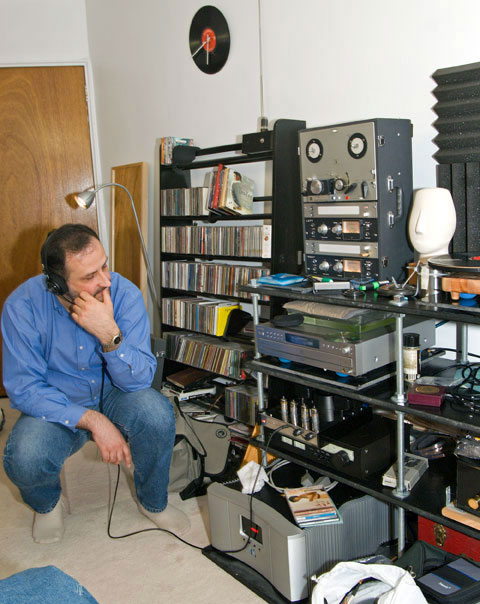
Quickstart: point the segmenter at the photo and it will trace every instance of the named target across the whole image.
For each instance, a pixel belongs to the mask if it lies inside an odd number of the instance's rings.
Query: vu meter
[[[369,120],[301,130],[299,136],[302,210],[303,214],[305,274],[331,277],[341,280],[356,278],[388,279],[401,277],[407,263],[413,259],[413,251],[408,244],[406,224],[412,196],[412,151],[411,146],[412,126],[410,120],[377,118]]]

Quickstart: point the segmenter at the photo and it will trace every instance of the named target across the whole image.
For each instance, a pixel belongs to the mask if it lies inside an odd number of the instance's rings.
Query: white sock
[[[138,510],[145,516],[155,523],[159,528],[168,530],[175,534],[180,535],[188,531],[190,527],[190,522],[188,516],[183,512],[170,504],[161,512],[156,513],[150,512],[137,502]]]
[[[33,530],[32,528],[33,539],[36,543],[47,544],[60,541],[63,535],[64,531],[63,504],[62,496],[53,510],[47,513],[34,513]]]

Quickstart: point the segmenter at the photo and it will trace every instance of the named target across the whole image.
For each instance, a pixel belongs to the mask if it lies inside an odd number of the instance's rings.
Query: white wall
[[[435,118],[432,74],[436,69],[480,61],[478,34],[479,0],[300,0],[261,0],[265,111],[270,121],[280,118],[305,119],[309,127],[377,117],[409,118],[414,124],[413,152],[415,188],[435,185],[434,138],[436,132],[432,125]],[[163,0],[85,0],[91,61],[93,65],[103,173],[106,180],[113,165],[141,161],[150,161],[150,198],[153,203],[155,140],[168,135],[193,137],[198,145],[204,147],[236,140],[238,135],[257,130],[260,113],[258,22],[258,0],[215,0],[214,4],[223,12],[229,24],[231,39],[230,56],[224,68],[217,75],[206,75],[196,67],[190,57],[188,37],[191,20],[198,9],[205,4],[202,0],[182,0],[178,2]],[[454,334],[453,326],[448,326],[439,332],[439,343],[452,346]]]
[[[64,61],[76,61],[85,60],[88,56],[88,46],[84,0],[0,0],[0,64],[54,63]]]
[[[433,111],[434,97],[430,94],[435,85],[430,76],[435,69],[477,61],[480,57],[477,40],[480,3],[476,0],[405,0],[401,2],[389,0],[261,0],[266,114],[272,120],[282,117],[306,119],[309,127],[372,117],[401,117],[411,119],[414,125],[414,183],[416,187],[435,185]],[[226,16],[231,32],[231,53],[226,65],[217,75],[207,75],[199,71],[190,58],[188,36],[191,19],[204,2],[200,0],[173,2],[154,0],[85,0],[91,58],[94,70],[103,167],[108,171],[111,165],[141,160],[152,161],[155,138],[166,135],[193,136],[201,147],[235,139],[239,134],[255,130],[260,113],[257,0],[216,0],[215,4]]]

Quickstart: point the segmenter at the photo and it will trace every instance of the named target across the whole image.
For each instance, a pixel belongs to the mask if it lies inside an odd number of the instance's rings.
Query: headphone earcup
[[[66,282],[64,278],[54,273],[46,273],[46,284],[49,291],[54,294],[62,296],[68,292],[68,287]]]

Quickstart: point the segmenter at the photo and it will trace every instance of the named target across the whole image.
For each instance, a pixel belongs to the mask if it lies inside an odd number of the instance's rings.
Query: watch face
[[[318,162],[322,159],[323,155],[323,146],[319,139],[311,139],[306,146],[306,155],[310,162]]]
[[[358,159],[362,157],[366,154],[367,150],[367,141],[364,135],[360,133],[356,133],[351,135],[347,143],[348,147],[348,151],[351,157]]]
[[[230,46],[230,36],[227,23],[223,15],[216,7],[210,6],[203,6],[195,15],[191,24],[189,37],[190,51],[193,60],[200,70],[208,74],[214,74],[221,70],[227,60]]]

